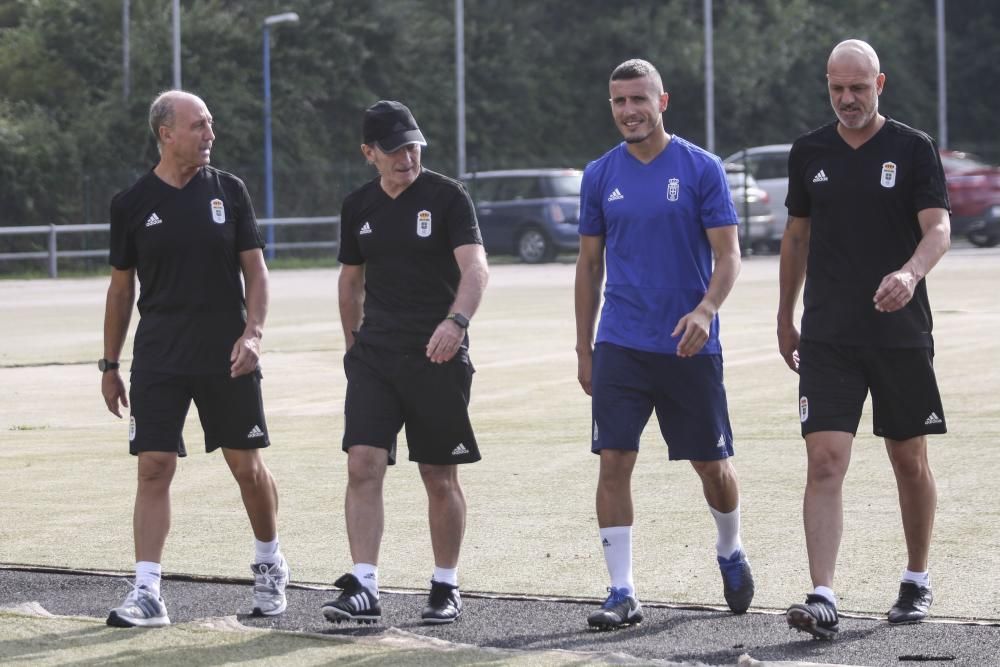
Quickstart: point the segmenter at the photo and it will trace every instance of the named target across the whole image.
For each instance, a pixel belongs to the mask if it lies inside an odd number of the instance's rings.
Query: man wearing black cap
[[[427,144],[409,109],[399,102],[381,101],[365,110],[362,153],[379,175],[346,197],[342,207],[340,246],[339,306],[347,351],[343,360],[347,379],[343,449],[349,454],[345,520],[354,568],[334,583],[343,590],[340,597],[323,605],[323,613],[329,621],[377,622],[381,617],[377,583],[377,562],[384,521],[382,483],[388,465],[395,464],[397,434],[405,423],[409,458],[417,463],[428,495],[431,541],[435,560],[429,603],[421,616],[426,624],[452,623],[462,612],[456,571],[465,523],[466,507],[456,465],[481,459],[468,414],[473,369],[468,352],[468,328],[487,284],[488,268],[472,200],[459,182],[421,167],[421,147]]]

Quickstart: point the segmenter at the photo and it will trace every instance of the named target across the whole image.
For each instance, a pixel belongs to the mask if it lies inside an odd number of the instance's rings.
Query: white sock
[[[162,571],[161,564],[148,561],[138,561],[135,568],[136,576],[136,587],[144,586],[156,596],[160,597],[160,586]]]
[[[600,529],[601,542],[604,548],[604,555],[613,588],[623,589],[627,590],[629,595],[635,596],[635,589],[632,570],[632,526],[617,526]]]
[[[377,565],[365,563],[355,563],[351,572],[367,590],[378,599],[378,570]]]
[[[831,588],[824,586],[818,586],[814,588],[813,594],[818,595],[824,598],[836,607],[837,605],[837,600],[833,590]]]
[[[435,565],[432,576],[432,581],[446,584],[458,587],[457,568],[442,568]]]
[[[264,542],[256,539],[254,540],[255,546],[255,563],[261,563],[274,564],[280,562],[280,547],[277,534],[274,539],[268,542]]]
[[[717,541],[716,548],[718,557],[729,558],[737,551],[742,549],[742,544],[740,536],[740,508],[738,504],[733,511],[726,513],[720,512],[709,506],[717,527]]]
[[[930,581],[929,571],[919,572],[914,572],[905,568],[901,579],[905,582],[911,582],[923,587],[928,588],[931,586]]]

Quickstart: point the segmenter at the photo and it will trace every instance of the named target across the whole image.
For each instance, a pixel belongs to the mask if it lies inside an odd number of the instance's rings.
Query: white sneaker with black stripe
[[[361,623],[374,623],[381,620],[381,609],[378,598],[365,587],[360,582],[354,575],[348,573],[339,578],[333,585],[343,590],[337,599],[324,603],[321,608],[326,619],[331,622],[338,623],[349,620]]]
[[[126,581],[132,588],[121,605],[111,610],[106,622],[109,626],[125,628],[134,627],[162,627],[171,624],[163,599],[151,591],[145,586],[136,586],[130,581]]]
[[[255,563],[251,565],[254,578],[252,616],[272,616],[281,614],[287,609],[287,603],[285,591],[289,580],[290,572],[284,556],[280,556],[277,563]]]

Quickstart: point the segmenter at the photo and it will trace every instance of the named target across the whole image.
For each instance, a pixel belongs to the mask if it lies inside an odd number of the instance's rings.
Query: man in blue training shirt
[[[591,628],[612,629],[640,622],[643,617],[632,578],[631,538],[633,514],[630,479],[638,454],[640,436],[654,408],[671,460],[689,460],[702,481],[703,491],[718,528],[717,552],[727,604],[734,613],[744,613],[755,593],[750,567],[740,539],[739,489],[735,471],[729,459],[734,453],[725,392],[717,311],[732,288],[740,268],[736,215],[721,162],[716,156],[664,130],[662,115],[669,102],[659,74],[649,62],[633,59],[620,64],[612,73],[609,86],[612,116],[625,141],[585,168],[581,195],[580,246],[575,285],[578,378],[585,392],[592,397],[592,451],[601,457],[596,501],[598,522],[611,582],[607,601],[587,619]],[[606,264],[607,274],[603,308],[595,344],[594,334]]]

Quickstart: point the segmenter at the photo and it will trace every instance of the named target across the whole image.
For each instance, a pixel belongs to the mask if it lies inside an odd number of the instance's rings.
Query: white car
[[[787,211],[785,204],[788,187],[787,161],[792,144],[777,144],[746,148],[731,155],[724,159],[724,163],[731,164],[745,165],[749,172],[755,179],[759,187],[768,193],[772,215],[782,229],[787,219]]]

